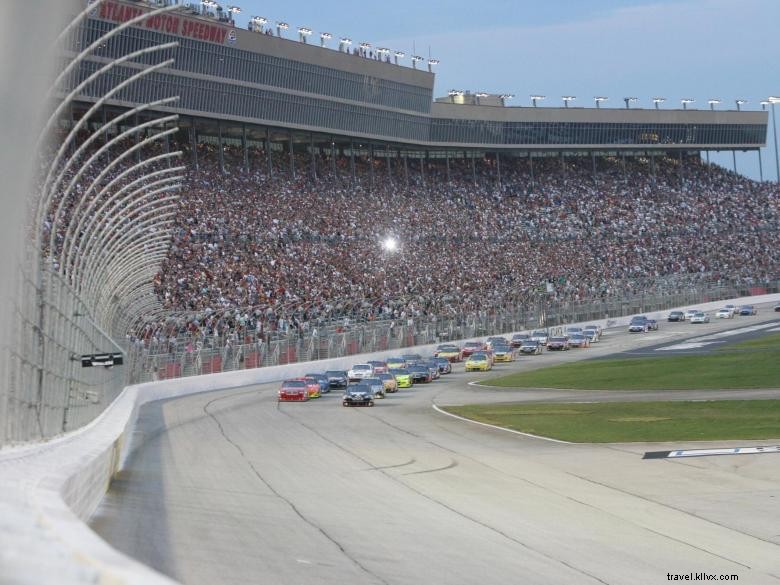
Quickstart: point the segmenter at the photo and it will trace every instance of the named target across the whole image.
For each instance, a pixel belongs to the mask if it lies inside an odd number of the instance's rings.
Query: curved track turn
[[[492,389],[467,384],[487,376],[458,371],[434,383],[393,394],[374,408],[342,408],[338,392],[309,403],[276,403],[276,384],[200,395],[146,405],[137,425],[136,449],[93,519],[92,527],[115,547],[188,585],[263,583],[343,585],[382,584],[654,584],[667,582],[667,573],[738,575],[740,582],[754,584],[780,583],[780,460],[770,454],[676,460],[641,460],[642,453],[652,447],[642,444],[582,445],[560,444],[469,424],[437,413],[431,404],[525,400],[542,401],[639,400],[744,397],[780,397],[780,390],[713,392],[635,393]],[[637,336],[612,331],[590,350],[526,358],[496,369],[508,371],[684,339],[704,332],[688,324],[661,324],[661,331]],[[780,318],[765,311],[757,318],[711,323],[707,333]]]

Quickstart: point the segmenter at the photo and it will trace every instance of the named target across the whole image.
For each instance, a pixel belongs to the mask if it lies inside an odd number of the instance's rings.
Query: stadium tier
[[[228,18],[206,18],[201,10],[183,6],[120,32],[88,54],[70,83],[71,88],[124,54],[140,52],[82,88],[64,126],[79,122],[100,96],[109,95],[84,128],[94,130],[112,119],[126,118],[106,131],[105,142],[130,125],[174,113],[179,130],[160,144],[135,151],[136,158],[179,150],[184,153],[183,188],[174,211],[166,199],[160,203],[175,231],[153,288],[170,315],[180,315],[183,328],[206,322],[201,316],[229,309],[260,332],[266,324],[300,327],[347,305],[356,319],[403,318],[408,315],[447,315],[534,303],[541,289],[556,300],[599,300],[641,291],[662,292],[705,280],[750,282],[780,276],[776,243],[780,214],[777,185],[755,182],[701,161],[701,150],[756,150],[765,144],[768,112],[507,107],[503,97],[456,92],[434,101],[434,73],[401,64],[385,49],[320,46],[282,37],[284,31],[251,22],[249,31],[235,28]],[[106,32],[152,8],[144,2],[105,1],[72,36],[71,57]],[[57,228],[55,247],[69,218],[66,206]],[[112,176],[120,175],[134,163],[130,157],[114,168]],[[158,66],[138,82],[125,84],[136,72]],[[156,104],[127,118],[128,109],[151,102]],[[162,159],[145,171],[170,167],[172,159]],[[398,243],[396,251],[382,248],[387,237]],[[149,241],[158,240],[157,227],[149,229]],[[167,43],[178,43],[153,52],[151,47]],[[158,103],[176,94],[177,102]]]

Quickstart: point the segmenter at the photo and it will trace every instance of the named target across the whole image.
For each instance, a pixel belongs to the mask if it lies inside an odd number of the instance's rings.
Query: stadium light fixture
[[[439,59],[429,58],[427,64],[428,62],[428,71],[432,73],[432,67],[439,64]]]
[[[340,37],[339,47],[339,51],[341,52],[346,50],[348,53],[349,49],[348,47],[352,44],[352,40],[351,39],[346,37],[342,37],[341,39]]]
[[[695,100],[691,98],[684,98],[680,100],[684,110],[687,110],[687,105],[695,102]]]
[[[277,32],[277,36],[282,37],[282,31],[285,30],[289,29],[289,24],[285,22],[277,22],[276,24]]]
[[[575,100],[577,96],[566,95],[568,96],[562,96],[562,98],[564,102],[565,108],[569,108],[569,102]]]
[[[233,5],[232,6],[228,6],[227,11],[233,14],[237,14],[241,13],[241,8],[237,6]]]
[[[366,42],[361,42],[359,45],[360,48],[364,50],[366,50],[370,49],[372,45],[370,43]]]
[[[394,60],[396,65],[400,64],[399,63],[399,59],[401,59],[405,57],[405,53],[401,51],[395,51],[394,54]]]
[[[411,58],[414,70],[415,68],[416,70],[416,64],[424,60],[424,58],[418,55],[413,55]]]
[[[715,106],[721,103],[721,100],[719,99],[709,99],[707,103],[710,105],[710,109],[713,110],[715,109]]]
[[[307,37],[311,35],[313,31],[307,27],[299,27],[298,30],[299,36],[299,40],[304,43],[307,43]]]
[[[765,101],[761,101],[760,104],[762,106],[762,110],[766,110],[766,106],[769,105],[770,105],[771,102],[764,100]]]
[[[506,106],[506,101],[507,101],[514,98],[514,94],[505,93],[507,94],[502,94],[499,96],[502,102],[502,105]]]
[[[741,106],[749,102],[746,101],[748,100],[742,99],[736,99],[735,102],[737,109],[737,111],[741,111]]]
[[[772,96],[771,95],[768,99],[768,101],[769,103],[774,105],[775,104],[780,103],[780,97]]]
[[[652,101],[653,101],[655,108],[655,109],[659,109],[659,104],[660,104],[666,101],[666,98],[660,97],[654,97]]]
[[[595,96],[594,99],[597,109],[600,109],[600,104],[603,102],[608,100],[609,98],[605,96]]]
[[[250,19],[250,23],[254,32],[263,32],[263,26],[269,21],[265,17],[257,16],[252,16]]]
[[[546,96],[542,95],[531,95],[530,98],[531,98],[533,107],[537,107],[537,102],[546,99]]]
[[[320,33],[320,39],[321,47],[324,47],[327,40],[329,40],[332,38],[332,34],[327,32],[324,32]]]
[[[626,109],[630,109],[630,103],[632,103],[638,101],[638,97],[626,97],[622,98],[624,99]]]

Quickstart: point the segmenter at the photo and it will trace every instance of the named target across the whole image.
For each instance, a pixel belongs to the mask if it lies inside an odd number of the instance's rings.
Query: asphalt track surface
[[[276,384],[199,395],[149,404],[140,413],[135,451],[92,520],[92,527],[116,548],[186,584],[321,584],[325,585],[402,584],[657,584],[669,582],[667,574],[737,575],[741,584],[780,584],[780,454],[642,460],[644,451],[746,445],[742,442],[585,445],[563,444],[476,425],[438,413],[431,406],[494,401],[585,401],[780,397],[780,390],[669,392],[608,392],[492,389],[471,384],[497,373],[678,342],[690,337],[777,320],[766,308],[755,317],[713,322],[703,327],[662,322],[660,331],[637,336],[614,330],[590,349],[522,358],[512,364],[498,365],[492,373],[464,373],[461,366],[440,380],[389,396],[372,408],[343,408],[337,392],[307,403],[276,403]],[[749,441],[749,445],[778,444],[774,441]]]

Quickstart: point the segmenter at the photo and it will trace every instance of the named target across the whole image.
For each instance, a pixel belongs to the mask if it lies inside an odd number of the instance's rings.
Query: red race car
[[[278,394],[278,401],[309,401],[309,396],[308,385],[306,381],[297,379],[287,380],[283,382]]]
[[[470,357],[473,353],[485,351],[487,348],[486,344],[480,341],[473,341],[471,342],[466,342],[463,347],[461,353],[463,358]]]

